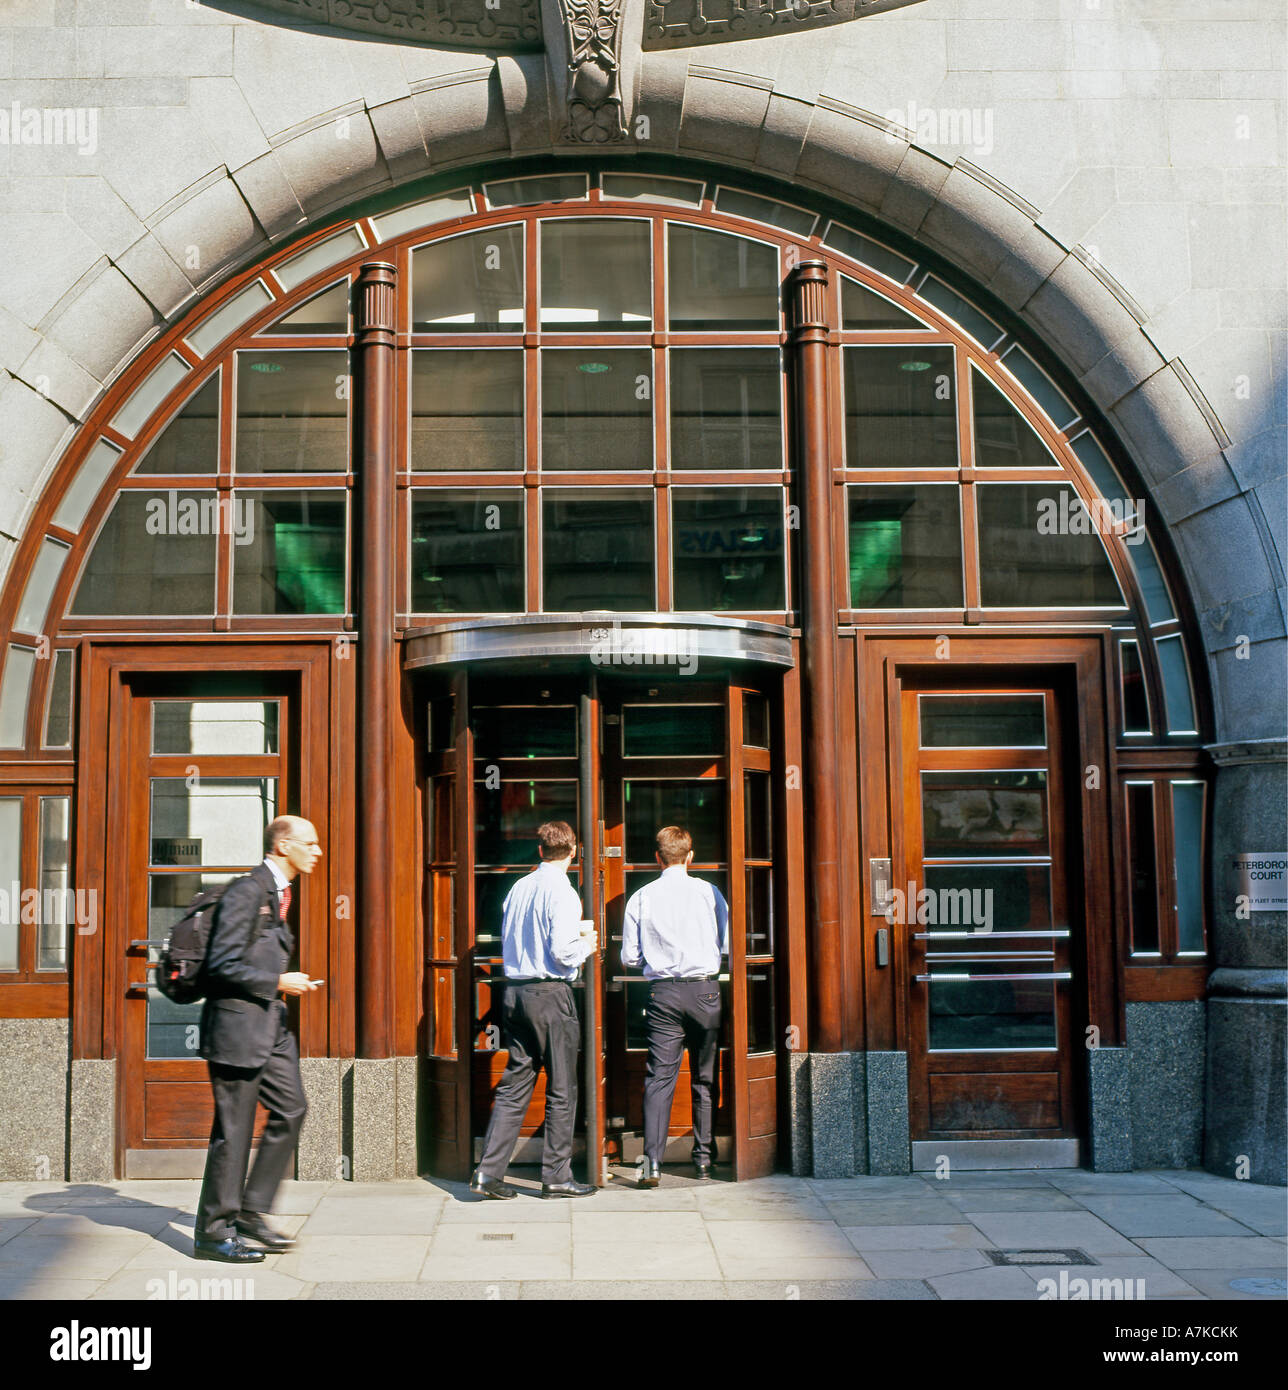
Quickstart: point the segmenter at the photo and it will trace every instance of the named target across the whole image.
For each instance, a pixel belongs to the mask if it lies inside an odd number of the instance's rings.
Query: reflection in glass
[[[654,504],[652,494],[617,489],[594,491],[547,489],[543,491],[543,612],[599,610],[649,611],[655,608],[654,569]]]
[[[512,887],[530,871],[525,869],[514,872],[500,873],[479,873],[475,875],[474,919],[476,946],[485,954],[494,953],[499,955],[502,950],[502,920],[504,899]]]
[[[262,830],[277,814],[277,778],[204,777],[191,788],[186,778],[152,778],[150,786],[150,863],[162,866],[253,866],[263,858]]]
[[[575,757],[578,751],[578,717],[576,707],[571,705],[503,705],[493,706],[475,705],[470,710],[470,724],[473,731],[475,760],[491,761],[504,758]]]
[[[777,611],[785,608],[783,493],[781,488],[718,488],[676,488],[672,490],[672,560],[675,610]]]
[[[1049,852],[1045,771],[955,771],[922,772],[923,850],[926,857],[969,857],[1001,854],[1048,856]]]
[[[1149,708],[1138,644],[1135,639],[1122,639],[1119,645],[1121,668],[1121,677],[1123,733],[1150,733]]]
[[[495,787],[480,779],[475,785],[476,861],[479,865],[535,865],[539,862],[537,830],[546,821],[564,821],[575,828],[578,824],[578,784],[574,781],[502,781]]]
[[[347,334],[349,326],[349,281],[344,280],[317,294],[295,309],[260,331],[261,335],[279,335],[308,336],[330,334]]]
[[[750,859],[769,859],[772,854],[770,784],[769,773],[749,771],[744,774],[744,804],[745,854]]]
[[[220,375],[217,371],[187,402],[164,428],[133,471],[140,475],[177,473],[214,474],[217,469],[219,422]]]
[[[766,962],[748,962],[746,968],[747,1000],[747,1046],[749,1054],[771,1053],[775,1050],[774,1003],[774,965]]]
[[[982,603],[986,606],[1010,608],[1123,606],[1122,596],[1092,517],[1070,485],[1054,483],[982,484],[975,489],[978,516]]]
[[[149,983],[147,995],[146,1054],[149,1059],[195,1059],[199,1058],[201,1001],[185,1005],[175,1004]],[[228,884],[236,875],[228,873],[193,872],[177,874],[149,874],[148,938],[159,947],[186,911],[191,901],[198,893]],[[149,951],[150,959],[155,960],[157,951]]]
[[[746,926],[745,951],[747,956],[773,955],[774,947],[774,910],[772,869],[765,866],[753,866],[746,869]]]
[[[12,895],[14,885],[18,885],[21,894],[22,846],[21,841],[22,817],[22,799],[17,797],[0,797],[0,883],[7,894]],[[19,967],[19,947],[20,913],[10,911],[0,921],[0,971],[16,971]]]
[[[1015,941],[995,940],[992,934],[1027,930],[1046,931],[1053,929],[1051,899],[1051,867],[1045,864],[957,864],[936,866],[927,865],[924,870],[925,887],[932,892],[934,922],[929,919],[932,913],[919,911],[918,921],[929,933],[970,931],[971,935],[963,948],[1013,950]],[[1021,944],[1021,949],[1045,949],[1040,937],[1030,945]],[[922,914],[928,918],[923,925],[919,921]]]
[[[762,694],[749,690],[743,692],[743,723],[742,742],[744,746],[766,749],[769,747],[769,712],[768,699]]]
[[[249,543],[233,543],[234,584],[233,607],[237,614],[339,614],[345,611],[346,523],[346,493],[339,491],[305,492],[286,490],[238,493],[237,502],[253,508],[253,526]]]
[[[627,330],[646,331],[651,328],[651,226],[645,221],[602,219],[551,219],[540,223],[540,326],[545,331],[567,332]]]
[[[958,488],[944,485],[864,486],[849,489],[849,551],[851,607],[876,609],[909,608],[932,609],[960,608],[963,603],[961,532]]]
[[[54,652],[42,747],[48,748],[66,748],[71,747],[75,653],[73,649],[64,648]]]
[[[343,472],[348,468],[348,437],[349,357],[346,351],[244,351],[237,354],[237,415],[235,461],[238,473]]]
[[[919,697],[921,746],[925,748],[954,747],[1045,747],[1045,699],[1040,694],[1004,696],[956,695],[923,695]]]
[[[1126,783],[1128,835],[1128,867],[1131,905],[1132,951],[1136,954],[1157,954],[1159,950],[1158,892],[1154,789],[1153,782]]]
[[[153,729],[151,751],[155,754],[261,755],[278,753],[279,701],[198,701],[159,699],[152,703]]]
[[[687,830],[692,837],[695,863],[721,862],[727,859],[726,822],[726,785],[722,779],[706,778],[698,780],[628,780],[624,782],[626,862],[648,864],[654,862],[657,830],[667,825],[677,825]]]
[[[626,1048],[633,1050],[645,1050],[648,1045],[647,1010],[650,994],[650,982],[642,980],[631,980],[624,984],[626,1023]]]
[[[204,616],[213,614],[215,597],[216,531],[226,523],[227,513],[219,511],[217,494],[168,491],[153,495],[138,491],[119,493],[94,543],[79,582],[71,610],[75,616],[140,616],[151,615]]]
[[[524,504],[520,490],[472,491],[417,489],[412,494],[410,571],[412,612],[450,613],[473,612],[516,612],[524,610],[525,553]]]
[[[945,346],[918,345],[909,347],[873,346],[846,347],[843,351],[846,415],[846,462],[848,467],[899,469],[958,466],[953,348]]]
[[[672,224],[668,229],[669,320],[672,331],[749,330],[777,331],[779,327],[779,281],[778,254],[774,247],[741,237]]]
[[[1163,682],[1163,692],[1169,733],[1196,733],[1196,720],[1183,643],[1179,635],[1157,639],[1155,646]]]
[[[782,469],[784,465],[781,414],[781,362],[776,348],[675,348],[670,353],[671,468],[678,469]]]
[[[413,332],[481,333],[485,332],[522,332],[524,317],[523,233],[521,226],[487,228],[423,246],[412,252]]]
[[[1204,785],[1199,782],[1173,781],[1171,785],[1174,841],[1177,929],[1177,950],[1181,953],[1202,953],[1204,948],[1203,899],[1203,837]]]
[[[679,704],[666,705],[625,704],[622,708],[622,750],[625,757],[720,756],[724,750],[724,707],[720,705]]]
[[[1057,462],[1033,429],[1004,394],[978,371],[972,369],[975,467],[1056,467]]]
[[[522,351],[506,349],[432,349],[412,352],[411,468],[416,471],[518,471],[524,467],[524,371]]]
[[[883,296],[847,277],[841,276],[841,301],[842,327],[846,330],[882,330],[897,329],[927,332],[926,325]]]
[[[953,1050],[1052,1048],[1056,1047],[1055,992],[1052,980],[932,981],[929,985],[928,1043],[931,1050]],[[1023,973],[1052,973],[1048,963],[1022,964],[974,961],[960,965],[931,966],[931,974],[1009,975]]]
[[[541,355],[542,387],[541,468],[560,471],[639,470],[652,468],[652,357],[649,349],[545,349]]]

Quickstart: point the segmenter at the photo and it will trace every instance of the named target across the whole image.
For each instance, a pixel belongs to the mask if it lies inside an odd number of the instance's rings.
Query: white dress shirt
[[[645,978],[691,978],[717,975],[721,957],[729,952],[729,917],[727,904],[720,891],[708,882],[690,876],[682,863],[665,868],[659,878],[632,894],[625,911],[621,960],[627,966],[643,965]]]
[[[572,981],[581,963],[591,952],[590,942],[581,936],[582,908],[580,898],[568,878],[569,859],[543,862],[511,888],[504,901],[502,928],[504,974],[508,978],[554,977]]]
[[[270,869],[279,897],[279,912],[281,895],[289,886],[290,882],[272,858],[266,856],[263,862]]]

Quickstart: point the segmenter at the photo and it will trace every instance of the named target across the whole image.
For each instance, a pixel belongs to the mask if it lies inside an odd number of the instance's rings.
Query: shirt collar
[[[272,859],[266,856],[263,862],[266,864],[272,874],[278,892],[280,893],[286,889],[289,885],[289,881]]]
[[[560,874],[566,876],[572,862],[568,857],[561,860],[541,860],[537,869]]]
[[[662,878],[668,875],[677,876],[687,876],[687,867],[683,862],[665,867],[662,871]]]

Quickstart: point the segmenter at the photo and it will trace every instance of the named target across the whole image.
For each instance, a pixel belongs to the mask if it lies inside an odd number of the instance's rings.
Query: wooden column
[[[831,502],[833,470],[827,419],[827,265],[819,260],[799,262],[788,279],[788,308],[790,325],[791,397],[797,490],[801,514],[802,700],[804,724],[808,970],[810,982],[810,1050],[834,1053],[843,1049],[839,825],[840,781],[838,759],[843,755],[837,736],[836,679],[836,610],[833,579]]]
[[[357,279],[353,360],[355,419],[354,467],[359,508],[353,571],[358,585],[358,702],[357,714],[358,791],[355,821],[357,838],[358,904],[354,917],[358,998],[358,1056],[377,1058],[393,1055],[393,908],[391,890],[393,864],[389,777],[395,693],[392,684],[394,612],[394,383],[396,336],[396,268],[389,263],[373,262],[362,265]]]

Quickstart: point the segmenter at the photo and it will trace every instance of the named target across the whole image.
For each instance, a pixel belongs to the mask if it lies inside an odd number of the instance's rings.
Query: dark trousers
[[[252,1069],[231,1067],[213,1062],[208,1063],[214,1096],[215,1112],[195,1226],[197,1239],[222,1240],[236,1233],[234,1223],[239,1213],[266,1213],[271,1211],[278,1187],[288,1170],[307,1109],[295,1039],[287,1028],[283,1008],[272,1053],[262,1068]],[[257,1103],[263,1103],[269,1115],[248,1181],[247,1175]]]
[[[675,1087],[683,1053],[686,1047],[689,1053],[694,1134],[693,1161],[708,1164],[713,1156],[713,1101],[721,1012],[719,982],[659,978],[652,983],[647,1011],[648,1056],[644,1092],[644,1151],[647,1158],[660,1164],[664,1154]]]
[[[503,1178],[522,1126],[539,1070],[544,1067],[546,1075],[545,1131],[542,1170],[543,1184],[570,1182],[574,1118],[578,1089],[577,1062],[580,1046],[580,1026],[570,985],[562,980],[506,985],[502,1010],[503,1042],[509,1053],[508,1064],[497,1089],[478,1170],[485,1178]]]

